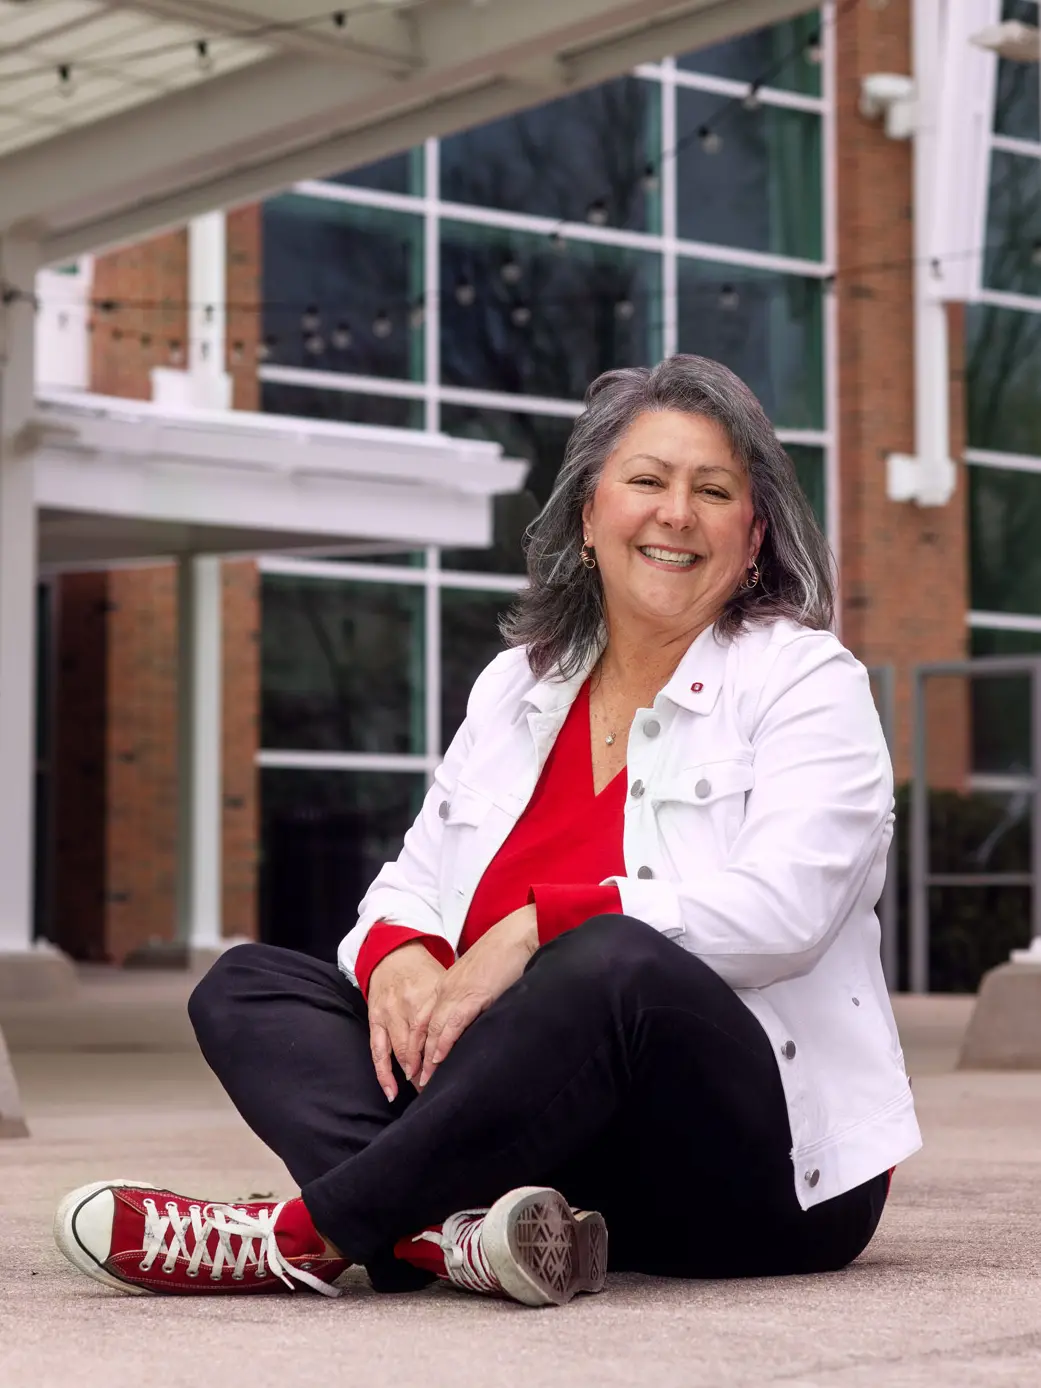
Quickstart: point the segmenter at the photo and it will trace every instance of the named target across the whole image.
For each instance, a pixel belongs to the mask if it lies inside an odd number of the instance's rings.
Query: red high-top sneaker
[[[571,1210],[563,1196],[550,1188],[524,1187],[509,1192],[487,1210],[463,1211],[452,1216],[443,1224],[397,1242],[396,1256],[428,1271],[458,1287],[485,1294],[509,1298],[530,1306],[561,1305],[580,1292],[595,1293],[603,1290],[607,1267],[607,1228],[602,1216],[595,1212]]]
[[[73,1191],[62,1200],[54,1218],[54,1235],[59,1248],[78,1269],[107,1286],[133,1293],[262,1293],[293,1291],[298,1283],[331,1298],[340,1295],[339,1281],[351,1265],[315,1229],[303,1201],[218,1203],[188,1198],[138,1181],[96,1182]]]

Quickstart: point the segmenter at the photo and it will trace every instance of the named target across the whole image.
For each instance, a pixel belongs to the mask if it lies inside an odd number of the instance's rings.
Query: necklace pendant
[[[614,733],[609,733],[605,739],[606,745],[611,746],[613,745],[616,739]]]

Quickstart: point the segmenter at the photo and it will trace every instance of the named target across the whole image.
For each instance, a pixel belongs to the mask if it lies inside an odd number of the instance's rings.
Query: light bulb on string
[[[510,255],[500,265],[500,276],[505,284],[512,285],[519,283],[523,275],[523,270],[521,265],[514,256]]]
[[[425,303],[421,300],[417,300],[411,307],[409,311],[409,326],[414,330],[418,330],[423,327],[425,320]]]
[[[1034,240],[1030,254],[1031,264],[1036,267],[1041,268],[1041,240]]]
[[[214,64],[208,41],[204,39],[198,39],[195,45],[197,67],[200,73],[205,74],[212,72]]]
[[[172,365],[179,366],[183,364],[184,360],[184,354],[183,345],[180,339],[173,338],[169,340],[167,346],[169,359]]]
[[[153,341],[152,335],[148,333],[142,333],[140,337],[140,346],[147,351],[152,347]]]
[[[814,32],[810,37],[804,49],[806,60],[813,64],[819,65],[823,60],[824,52],[820,32]]]
[[[586,214],[587,221],[594,226],[603,226],[607,224],[609,215],[606,202],[599,198],[591,202],[588,206]]]
[[[301,316],[300,322],[301,330],[306,334],[312,334],[318,332],[321,326],[320,315],[316,304],[308,304]]]
[[[719,297],[719,307],[725,311],[733,311],[739,306],[740,298],[738,291],[733,285],[725,284],[720,288]]]
[[[658,170],[654,164],[649,162],[645,166],[640,180],[643,191],[650,193],[657,191],[660,185],[660,178]]]
[[[347,15],[345,10],[338,10],[332,14],[332,20],[335,27],[342,30],[346,26],[347,20]]]
[[[527,304],[519,303],[514,305],[510,312],[510,318],[513,325],[519,328],[523,328],[531,322],[532,314],[531,308]]]
[[[393,332],[393,324],[389,316],[385,310],[380,310],[372,321],[372,330],[373,334],[377,339],[384,340],[388,338]]]
[[[303,345],[305,350],[309,355],[316,356],[321,355],[325,350],[325,340],[319,332],[310,332],[304,338]]]
[[[722,137],[708,126],[703,124],[698,131],[698,138],[701,149],[706,154],[712,156],[718,154],[722,147]]]
[[[351,347],[353,340],[352,332],[346,320],[340,320],[332,331],[331,336],[332,345],[336,351],[346,351]]]
[[[243,362],[245,353],[244,344],[241,340],[237,340],[232,343],[230,353],[230,360],[233,365],[239,365]]]
[[[753,83],[749,88],[742,101],[742,105],[745,110],[751,112],[758,110],[761,104],[760,87],[758,83]]]
[[[632,300],[625,295],[614,304],[614,313],[616,318],[622,322],[628,322],[635,316],[635,306]]]
[[[76,83],[71,64],[63,63],[57,67],[59,93],[65,97],[71,97],[76,91]]]
[[[454,294],[456,301],[460,306],[469,307],[474,304],[476,297],[476,291],[474,285],[468,279],[464,278],[459,280],[455,287]]]
[[[561,231],[558,229],[550,233],[550,241],[552,249],[558,253],[564,253],[567,249],[567,243],[566,239]]]
[[[270,360],[274,355],[275,349],[277,345],[277,338],[272,334],[267,334],[263,339],[258,341],[255,348],[255,355],[258,362],[264,362]]]

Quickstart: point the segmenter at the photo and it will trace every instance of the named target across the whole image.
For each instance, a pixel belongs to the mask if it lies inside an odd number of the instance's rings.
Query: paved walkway
[[[194,1051],[183,1014],[185,982],[177,977],[110,975],[90,974],[78,1004],[60,1010],[14,1003],[0,1009],[32,1129],[31,1139],[0,1143],[0,1242],[4,1264],[0,1316],[0,1383],[36,1388],[271,1387],[332,1381],[374,1388],[465,1388],[469,1385],[653,1385],[657,1388],[726,1388],[769,1384],[781,1388],[1026,1388],[1041,1380],[1041,1074],[963,1074],[951,1070],[970,1004],[963,999],[900,999],[899,1015],[927,1146],[899,1172],[881,1229],[864,1256],[842,1274],[728,1283],[687,1283],[628,1276],[610,1278],[606,1293],[559,1311],[531,1312],[438,1288],[402,1298],[378,1297],[361,1282],[338,1302],[309,1297],[202,1300],[123,1298],[77,1275],[54,1249],[48,1230],[53,1207],[66,1188],[102,1176],[154,1179],[191,1193],[231,1199],[255,1192],[292,1194],[281,1167],[241,1125]]]

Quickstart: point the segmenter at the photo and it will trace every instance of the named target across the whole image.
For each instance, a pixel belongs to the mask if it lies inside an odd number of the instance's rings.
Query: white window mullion
[[[677,207],[677,106],[674,58],[668,58],[661,67],[661,127],[662,157],[660,173],[661,183],[663,245],[661,275],[663,313],[662,334],[662,355],[668,357],[678,352],[678,270],[677,247],[678,230]]]

